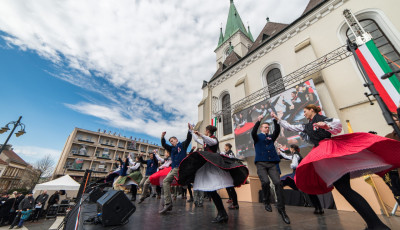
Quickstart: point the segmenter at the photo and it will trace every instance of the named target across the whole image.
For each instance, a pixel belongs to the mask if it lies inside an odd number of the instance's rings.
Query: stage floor
[[[325,210],[325,214],[321,216],[313,215],[314,208],[301,207],[295,206],[286,206],[286,210],[291,221],[290,225],[285,224],[274,206],[272,213],[265,211],[263,204],[257,203],[239,202],[240,210],[227,210],[229,217],[228,223],[224,224],[214,224],[210,221],[218,214],[213,203],[207,200],[202,208],[196,208],[193,203],[189,203],[182,199],[178,198],[173,204],[173,210],[165,215],[158,214],[160,200],[153,198],[147,198],[144,202],[138,205],[135,201],[136,211],[130,218],[128,223],[123,226],[113,227],[102,227],[99,225],[83,225],[82,229],[89,230],[112,229],[124,230],[139,229],[143,230],[152,229],[160,230],[163,229],[174,229],[179,230],[196,229],[200,230],[211,229],[267,229],[320,230],[338,230],[342,229],[359,230],[364,229],[366,225],[360,216],[354,212],[331,210]],[[380,219],[392,229],[400,229],[400,217],[395,216],[391,217],[380,215]],[[95,215],[96,204],[88,204],[83,211],[82,219],[86,219]],[[225,207],[227,208],[227,200],[223,200]]]

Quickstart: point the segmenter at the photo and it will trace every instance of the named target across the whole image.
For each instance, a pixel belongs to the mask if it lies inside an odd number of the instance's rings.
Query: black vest
[[[217,138],[213,135],[209,137],[212,138],[216,140],[217,140],[217,144],[212,146],[208,145],[209,144],[204,143],[204,150],[210,152],[217,153],[219,145],[219,142]]]
[[[309,136],[310,140],[314,145],[314,146],[318,146],[320,141],[324,139],[331,138],[332,134],[324,129],[318,128],[319,129],[314,128],[314,124],[319,122],[323,122],[327,121],[331,123],[332,119],[318,114],[316,114],[312,120],[308,123],[305,126],[304,132]]]

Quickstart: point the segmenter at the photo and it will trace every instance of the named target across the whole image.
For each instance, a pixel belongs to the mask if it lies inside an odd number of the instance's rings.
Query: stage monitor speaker
[[[97,209],[98,213],[101,213],[99,217],[101,222],[103,226],[110,226],[121,225],[125,223],[131,215],[135,212],[136,208],[135,206],[122,191],[110,190],[97,200]]]
[[[104,190],[98,187],[96,187],[90,192],[89,197],[89,201],[94,203],[98,202],[96,201],[106,193],[102,191]]]

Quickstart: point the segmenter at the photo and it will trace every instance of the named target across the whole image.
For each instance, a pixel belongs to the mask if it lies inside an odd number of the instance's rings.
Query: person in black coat
[[[43,193],[38,196],[35,201],[35,210],[32,216],[32,222],[37,221],[41,215],[42,211],[44,208],[47,201],[49,197],[46,190],[44,190]]]
[[[2,201],[2,203],[0,207],[0,226],[5,225],[9,221],[11,209],[12,209],[16,199],[15,200],[15,196],[13,194],[9,196],[8,199]]]

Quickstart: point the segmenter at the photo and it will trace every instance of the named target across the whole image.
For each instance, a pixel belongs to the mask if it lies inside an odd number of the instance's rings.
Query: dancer
[[[149,177],[155,173],[157,172],[158,164],[158,159],[162,159],[158,156],[157,151],[158,150],[154,150],[154,152],[149,155],[149,159],[145,161],[142,156],[144,155],[142,154],[141,153],[139,160],[142,164],[146,164],[147,166],[145,176],[143,180],[142,178],[142,182],[144,179],[144,185],[142,190],[142,194],[138,203],[139,204],[143,202],[146,198],[150,196],[149,191],[150,182]],[[152,186],[152,193],[154,193],[155,195],[156,190],[155,192],[156,189],[154,185],[150,185]]]
[[[238,201],[237,198],[237,194],[235,190],[234,186],[230,187],[227,187],[226,190],[228,194],[229,198],[232,202],[232,204],[227,208],[232,209],[239,209]],[[226,143],[224,147],[225,152],[223,152],[219,153],[223,156],[235,159],[235,156],[232,150],[231,151],[232,146],[230,143]]]
[[[292,173],[288,174],[285,175],[280,178],[282,187],[288,186],[294,190],[299,191],[301,194],[304,200],[304,206],[308,207],[312,206],[308,203],[307,195],[303,192],[298,189],[296,185],[294,180],[296,168],[303,158],[300,154],[300,149],[297,145],[291,144],[289,150],[291,154],[292,155],[287,155],[284,151],[283,149],[279,149],[278,155],[279,153],[282,158],[292,161],[290,165],[293,171]],[[316,196],[318,195],[308,195],[315,208],[314,214],[323,214],[324,212],[318,197]]]
[[[171,166],[171,170],[163,181],[164,197],[165,200],[163,209],[158,213],[163,214],[172,210],[171,186],[172,181],[178,176],[178,168],[182,160],[186,157],[187,149],[190,144],[191,139],[192,135],[190,131],[191,127],[190,123],[188,123],[189,130],[186,139],[183,143],[179,142],[177,138],[173,136],[169,138],[170,145],[166,144],[165,136],[167,132],[162,132],[161,139],[161,143],[164,149],[171,153],[171,159],[172,161]]]
[[[280,174],[277,165],[279,165],[280,159],[277,153],[275,148],[274,143],[278,137],[280,132],[280,127],[276,119],[273,120],[274,124],[274,131],[272,135],[268,134],[269,132],[269,123],[264,123],[259,126],[263,117],[261,114],[258,118],[258,120],[254,126],[251,134],[254,142],[255,150],[256,154],[255,159],[255,164],[257,168],[257,173],[261,181],[264,200],[265,210],[272,213],[272,208],[270,204],[270,182],[269,177],[270,177],[274,185],[277,198],[278,201],[277,206],[278,211],[282,218],[285,223],[290,224],[290,220],[288,216],[285,211],[284,199],[283,194],[283,189],[280,183]],[[257,134],[257,131],[260,126],[261,133]]]
[[[140,168],[141,164],[138,157],[136,157],[136,162],[133,161],[130,155],[128,155],[126,159],[125,163],[121,164],[124,165],[120,171],[121,175],[125,175],[126,176],[121,176],[115,181],[114,185],[114,189],[119,190],[124,190],[124,187],[130,186],[130,191],[132,195],[131,200],[132,201],[136,201],[137,189],[137,187],[142,178],[142,173],[141,175]]]
[[[214,135],[217,130],[216,127],[210,125],[206,127],[205,135],[203,135],[196,131],[190,130],[194,133],[193,137],[195,141],[204,146],[205,152],[194,152],[184,159],[179,167],[179,179],[178,183],[184,185],[194,181],[193,190],[207,191],[218,210],[218,215],[211,223],[220,223],[228,221],[228,216],[224,207],[221,199],[217,192],[218,189],[236,186],[239,186],[245,183],[248,175],[248,171],[247,167],[230,158],[224,157],[217,153],[218,147],[218,140]]]
[[[341,135],[334,137],[331,135],[339,134],[342,129],[341,120],[329,118],[319,114],[322,110],[315,105],[310,104],[304,107],[304,116],[310,121],[306,124],[298,125],[292,125],[285,121],[280,119],[274,114],[275,119],[278,119],[283,128],[292,131],[298,131],[304,140],[314,145],[314,147],[311,151],[302,161],[296,170],[295,181],[298,188],[304,192],[311,194],[320,194],[328,192],[332,190],[334,186],[338,191],[353,207],[361,216],[367,224],[367,229],[389,229],[378,217],[364,198],[352,189],[350,183],[350,178],[358,177],[367,173],[383,173],[400,165],[400,161],[394,157],[400,155],[400,142],[375,135],[367,133],[354,133]]]

